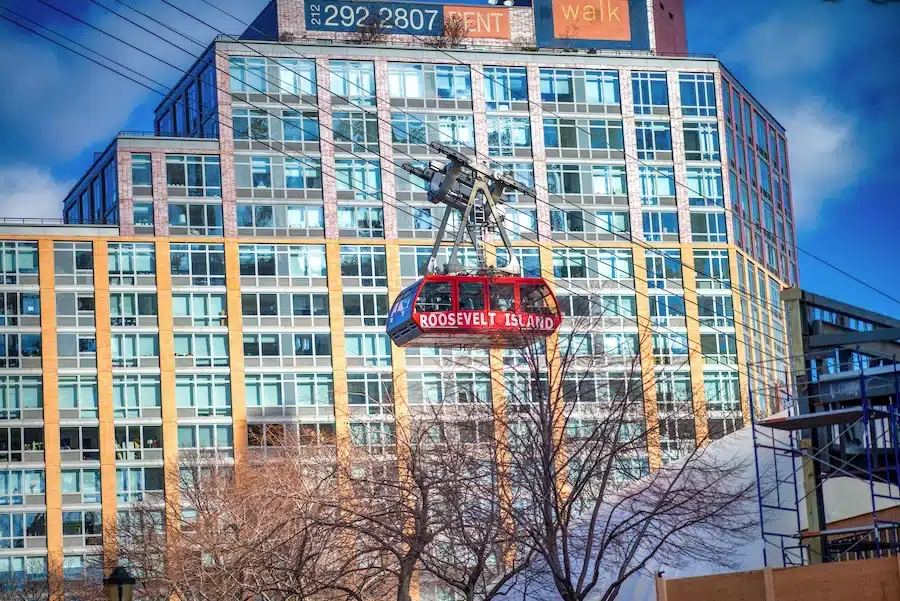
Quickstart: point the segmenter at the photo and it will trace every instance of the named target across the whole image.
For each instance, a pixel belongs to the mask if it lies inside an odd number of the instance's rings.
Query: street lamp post
[[[124,566],[117,566],[104,581],[104,586],[108,601],[132,601],[133,595],[133,590],[136,580]]]

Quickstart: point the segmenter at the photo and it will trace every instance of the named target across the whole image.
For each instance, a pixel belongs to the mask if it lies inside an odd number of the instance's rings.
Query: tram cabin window
[[[547,315],[552,314],[552,310],[547,301],[548,289],[542,285],[530,285],[522,284],[520,288],[520,295],[523,312]]]
[[[484,283],[459,283],[459,302],[460,310],[484,310],[485,306]]]
[[[451,282],[427,282],[422,288],[416,301],[416,311],[424,312],[450,311],[452,308]]]
[[[490,284],[490,309],[496,311],[515,311],[515,286],[512,284]]]

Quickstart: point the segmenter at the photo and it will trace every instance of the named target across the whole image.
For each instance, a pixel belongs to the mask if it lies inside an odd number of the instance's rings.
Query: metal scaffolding
[[[896,361],[900,328],[895,320],[798,290],[785,294],[792,327],[793,372],[795,395],[785,395],[781,413],[761,418],[753,400],[754,386],[750,385],[750,405],[763,551],[765,565],[799,565],[900,554],[900,399],[900,366]],[[860,509],[852,515],[827,519],[825,510],[838,502]]]

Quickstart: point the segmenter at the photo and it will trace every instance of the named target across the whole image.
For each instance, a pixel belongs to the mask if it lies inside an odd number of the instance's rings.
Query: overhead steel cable
[[[129,6],[129,8],[133,11],[146,17],[162,25],[171,31],[188,39],[188,36],[180,31],[149,16],[137,9]],[[209,28],[220,33],[221,31],[198,17],[184,12],[176,6],[172,5],[166,0],[160,0]],[[631,276],[631,279],[648,283],[647,281],[640,278],[636,278],[633,273],[630,274],[610,263],[607,263],[598,257],[596,260],[601,263],[610,267],[617,271]],[[761,336],[767,337],[770,341],[775,340],[780,343],[783,342],[770,334],[764,333],[745,324],[746,329]],[[332,92],[327,88],[316,82],[311,82],[319,89],[331,94],[352,104],[352,101],[348,98]],[[345,149],[340,152],[345,152],[350,154],[375,166],[380,167],[381,163],[377,162],[373,159],[368,159]],[[571,250],[581,253],[584,258],[586,264],[588,257],[582,251],[584,250],[580,247],[574,247],[558,241],[559,245]],[[247,101],[246,104],[264,112],[269,115],[281,121],[284,120],[265,109],[251,102]],[[266,56],[240,40],[235,40],[240,44],[259,54],[264,57],[268,58],[277,64],[284,66],[283,65],[271,57]],[[115,12],[99,3],[98,0],[89,0],[92,2],[119,16],[129,22],[139,27],[143,28],[143,26],[139,25]],[[175,46],[207,66],[214,66],[208,61],[203,61],[201,57],[193,54],[177,45]],[[379,153],[374,153],[381,159],[393,165],[402,169],[402,166],[392,160],[386,158]],[[287,90],[271,80],[267,74],[264,80],[267,85],[271,84],[283,91],[287,91]],[[333,114],[323,110],[316,105],[306,102],[301,99],[301,103],[309,104],[312,107],[317,108],[320,113],[331,116]],[[720,280],[709,275],[709,279],[719,282],[723,284],[727,284],[727,289],[731,290],[730,285],[730,281]],[[253,86],[249,86],[251,90],[266,95],[268,91]],[[682,300],[687,304],[692,304],[700,308],[700,304],[699,301],[689,301],[682,296]],[[155,33],[145,29],[148,32],[166,42],[171,44],[172,42]],[[417,157],[404,152],[397,153],[403,155],[415,161],[418,160]],[[291,70],[290,68],[284,67],[289,71],[299,76],[308,81],[311,81],[298,72]],[[524,229],[532,232],[540,236],[538,231],[528,227],[520,226],[520,229]],[[215,69],[227,75],[231,80],[235,77],[216,66]],[[280,104],[291,110],[295,108],[279,100],[275,104]],[[582,240],[592,248],[599,248],[596,243],[592,243],[586,240]],[[401,176],[400,179],[415,186],[415,182]],[[552,247],[538,243],[539,246],[543,246],[550,249],[557,254],[561,254]],[[683,312],[678,313],[687,319],[691,319],[686,310]],[[324,126],[320,123],[320,127],[324,127],[333,133],[336,133],[333,127]],[[659,255],[659,250],[651,248],[645,247],[656,255]],[[359,105],[353,104],[362,110],[369,112],[369,110]],[[407,202],[398,200],[398,202],[402,202],[415,210],[415,208]],[[774,358],[775,357],[771,353],[765,352],[766,356]],[[606,277],[595,270],[589,270],[603,277]],[[727,334],[711,326],[707,326],[712,328],[720,333]],[[121,0],[115,0],[119,3],[128,6]],[[679,260],[676,260],[677,264],[686,265]],[[399,172],[394,172],[394,175],[399,177]],[[643,295],[650,299],[651,295]],[[331,73],[335,73],[333,71],[327,70]],[[631,290],[638,292],[634,289],[628,288]],[[514,208],[512,205],[506,205]],[[741,291],[736,293],[740,295]],[[373,114],[377,116],[377,112]],[[44,0],[40,0],[39,1],[44,2]],[[587,266],[584,267],[588,270]]]
[[[193,58],[208,66],[213,66],[216,70],[221,72],[226,75],[231,79],[233,77],[230,73],[225,71],[214,65],[208,61],[203,61],[199,56],[195,55],[190,52],[157,34],[148,30],[142,26],[130,20],[107,8],[107,10],[118,16],[119,16],[128,22],[142,29],[164,41],[175,46]],[[114,39],[119,39],[114,36],[97,27],[90,24],[81,19],[70,14],[63,10],[46,3],[44,0],[38,0],[44,3],[65,15],[66,15],[86,25],[104,33]],[[630,273],[623,269],[609,263],[607,263],[598,258],[597,257],[598,262],[599,262],[613,268],[615,270],[625,274],[631,276],[632,279],[636,279],[639,281],[646,281],[639,278],[635,278],[633,273]],[[350,151],[346,151],[350,154],[375,166],[380,166],[380,164],[372,159],[368,159]],[[729,332],[725,332],[714,327],[708,326],[715,331],[731,338],[736,341],[736,338],[733,333]],[[249,105],[259,110],[261,110],[282,121],[284,120],[273,114],[269,111],[252,103],[248,102]],[[677,336],[684,336],[684,334],[673,330],[670,328],[664,327],[658,324],[656,327],[659,331],[659,329],[663,329],[667,330],[673,334]],[[560,254],[558,249],[551,247],[538,243],[538,247],[539,246],[547,248],[556,254]],[[601,276],[601,278],[608,277],[595,270],[591,269],[585,266],[586,271],[590,271],[597,274]],[[164,24],[165,27],[178,34],[184,36],[181,32],[169,26]],[[254,91],[264,94],[266,94],[266,90],[264,90],[250,86]],[[292,111],[295,108],[282,102],[278,102]],[[699,319],[689,317],[685,312],[681,314],[687,319],[694,319],[699,322]],[[634,291],[636,294],[640,294],[636,289],[631,288],[624,286],[626,289]],[[334,132],[333,128],[331,128],[324,126],[320,123],[320,127],[323,127],[328,130]],[[372,194],[366,191],[358,190],[369,197]],[[410,180],[404,178],[400,178],[403,179],[412,185],[416,184]],[[144,52],[149,55],[150,54],[132,45],[129,46],[138,50]],[[392,163],[393,165],[398,166],[396,162],[388,160],[388,162]],[[392,206],[399,209],[399,207],[390,203],[386,203],[390,206]],[[187,71],[178,69],[187,76],[188,72]],[[384,159],[384,157],[378,153],[374,153],[380,158]],[[771,357],[775,357],[766,351],[766,356]],[[650,296],[646,294],[641,294],[643,296],[650,299]],[[586,289],[580,286],[574,286],[582,289],[590,291],[589,289]],[[267,76],[266,83],[272,83]],[[410,214],[409,211],[402,210],[405,214]],[[323,86],[316,84],[321,89],[325,89]],[[143,14],[142,12],[132,8],[136,12]],[[415,158],[407,154],[408,157],[415,160]],[[567,282],[567,286],[571,286],[571,282]],[[319,111],[323,113],[330,114],[325,111]],[[562,245],[572,249],[574,247],[568,247],[568,245]],[[310,158],[309,155],[305,155],[305,153],[300,153]],[[751,331],[756,331],[751,328],[747,327]],[[403,203],[408,206],[413,207],[407,203]],[[94,0],[91,0],[101,6],[102,6]],[[265,145],[271,148],[271,145],[267,144]],[[536,230],[530,230],[537,234]],[[171,63],[165,62],[168,64],[171,66]],[[601,307],[602,311],[605,308]],[[763,336],[765,334],[759,333]],[[586,255],[584,259],[587,259]],[[774,340],[771,336],[769,337]],[[284,90],[283,88],[280,89]],[[393,199],[397,200],[396,198]]]
[[[628,315],[624,315],[616,310],[616,315],[622,318],[627,320],[632,321],[637,325],[639,325],[636,318]],[[721,365],[722,369],[739,373],[745,373],[740,370],[740,366],[734,367],[727,365]],[[658,325],[657,324],[656,328],[666,330],[677,336],[684,336],[684,334],[680,332],[676,332],[676,331],[664,326]],[[285,152],[275,148],[268,144],[264,144],[273,150],[290,158],[295,158],[290,155],[286,153]],[[588,292],[591,296],[595,296],[596,294],[595,292],[589,289],[583,287],[576,284],[574,287],[579,288]],[[135,82],[153,91],[165,97],[167,95],[161,94],[163,93],[156,91],[158,90],[154,90],[145,84],[139,83],[141,82]],[[733,339],[733,334],[728,332],[722,332],[721,330],[717,330],[718,332],[732,337]],[[409,214],[409,212],[402,209],[401,209],[395,205],[388,203],[389,205],[394,207]],[[47,39],[50,41],[65,48],[67,48],[63,45],[59,44],[59,42],[57,42],[48,38]],[[369,193],[367,192],[354,187],[354,189],[355,189],[363,193],[368,195]],[[114,72],[116,72],[115,70],[110,68],[107,66],[101,64],[101,63],[97,63],[100,64],[106,68]],[[227,124],[221,124],[220,122],[220,126],[221,125],[230,129],[231,129],[231,126]],[[299,154],[301,154],[306,157],[309,158],[314,158],[304,153],[300,152]],[[637,293],[638,294],[642,294],[626,286],[625,288],[629,290],[631,290]],[[20,26],[22,25],[15,22],[16,21],[11,21],[10,19],[6,19],[9,20],[15,24]],[[50,31],[54,31],[52,29],[42,26],[45,30],[46,29]],[[9,9],[5,9],[14,14],[18,14],[14,12],[16,11],[12,11]],[[605,276],[604,276],[598,272],[594,271],[594,273],[598,273],[601,277],[607,277]],[[333,178],[335,178],[335,174],[328,174]],[[700,356],[705,356],[701,349]],[[89,59],[87,60],[92,60],[92,62],[97,62],[89,58],[90,57],[84,57]],[[551,246],[549,250],[556,252]],[[688,355],[690,351],[686,346],[686,350],[688,351]],[[185,71],[181,71],[186,74],[189,72]],[[542,268],[543,271],[548,271],[544,268]],[[43,37],[47,37],[40,34],[37,34],[42,36]],[[750,377],[749,374],[744,374]],[[600,308],[606,309],[608,309],[604,307]],[[538,244],[540,245],[538,246],[544,246],[542,245]],[[33,31],[31,30],[29,29],[29,31]],[[60,37],[64,37],[66,36],[62,36]],[[397,200],[396,198],[393,200]],[[399,201],[397,202],[401,202],[403,201]],[[642,296],[646,296],[648,295],[644,295]],[[60,35],[62,34],[57,34]],[[205,63],[208,64],[210,63]],[[354,153],[349,153],[352,154]]]
[[[168,95],[153,88],[147,84],[127,76],[117,71],[113,68],[96,60],[91,57],[74,50],[62,43],[43,34],[4,15],[0,14],[1,18],[62,48],[71,51],[76,54],[95,64],[124,77],[161,96],[165,97]],[[645,382],[643,375],[639,378],[643,391],[651,381],[661,381],[656,370],[650,370]],[[740,374],[745,373],[740,370],[740,366],[721,365],[722,369],[726,371],[736,372]],[[39,25],[44,29],[68,41],[69,39],[48,27]],[[622,318],[633,321],[639,325],[636,318],[616,312]],[[727,394],[727,387],[723,387],[717,394],[717,398],[723,394]],[[488,366],[488,375],[493,381],[496,377]],[[18,16],[16,12],[4,7],[0,6],[4,10]],[[272,147],[272,150],[290,157],[290,155]],[[506,384],[501,375],[499,379],[501,384],[506,388]],[[689,362],[690,354],[685,356],[683,364]],[[639,356],[639,349],[633,349]],[[226,124],[220,124],[226,127],[231,127]],[[738,391],[738,402],[741,395]],[[706,399],[708,404],[711,399]],[[690,412],[693,414],[693,407]]]
[[[241,39],[237,37],[229,35],[200,18],[183,10],[168,0],[160,0],[160,1],[211,29],[221,36],[228,38],[231,42],[239,44],[253,52],[274,62],[282,68],[302,77],[302,75],[279,62],[277,58],[265,55]],[[605,231],[618,237],[627,238],[630,242],[654,253],[658,253],[660,249],[648,246],[641,239],[636,239],[631,231],[620,231],[608,228],[597,222],[586,218],[582,215],[582,220],[602,231]],[[374,116],[378,120],[387,123],[393,131],[396,127],[393,123],[384,119],[378,115],[377,110],[373,112],[370,107],[364,107],[341,95],[330,92],[335,96],[358,108],[366,113]],[[265,35],[265,33],[257,28],[251,23],[248,23],[219,7],[208,0],[201,0],[201,1],[245,26],[261,34]],[[533,187],[547,192],[548,198],[551,196],[559,198],[564,202],[568,203],[583,213],[583,207],[575,204],[557,193],[551,192],[548,187],[542,187],[538,182],[532,181]],[[394,109],[412,119],[435,131],[440,135],[440,131],[431,124],[408,112],[401,108],[391,107]],[[710,279],[721,281],[711,274],[701,271],[694,265],[690,265],[682,261],[679,257],[676,261],[684,267]],[[756,303],[765,306],[775,307],[768,300],[762,297],[757,297],[743,291],[737,291],[736,294],[755,300]],[[296,50],[295,46],[279,42],[274,42],[280,46],[289,49],[294,54],[310,61],[315,61],[314,57],[302,53]],[[359,84],[348,79],[344,76],[331,70],[326,67],[326,71],[360,90],[365,91]],[[466,67],[497,83],[499,83],[474,67],[451,56],[457,63]],[[483,155],[481,155],[488,163],[496,163],[498,158]],[[724,205],[720,205],[714,200],[701,195],[704,200],[713,202],[716,207],[724,208]],[[509,208],[520,213],[526,213],[526,211],[514,205],[509,205]],[[129,7],[134,11],[143,14],[139,10],[132,7],[122,0],[114,0],[117,2]],[[474,147],[463,144],[458,144],[473,151],[476,157],[480,155]],[[554,204],[548,200],[546,203],[552,208],[564,211],[566,210]],[[590,244],[590,241],[575,235],[574,238]],[[607,145],[606,150],[619,150],[608,146]],[[420,160],[405,153],[400,154],[405,154],[414,160]],[[594,137],[585,130],[578,128],[587,133],[592,138]],[[622,148],[623,153],[626,157],[633,158],[626,154]],[[552,227],[551,223],[540,221],[544,223]],[[172,30],[181,35],[185,35],[175,30]],[[144,15],[148,18],[152,19],[154,18]],[[90,1],[97,3],[97,0]]]

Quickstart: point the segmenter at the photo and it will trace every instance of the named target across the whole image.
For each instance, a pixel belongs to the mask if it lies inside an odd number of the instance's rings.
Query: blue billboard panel
[[[567,48],[650,50],[650,41],[648,19],[648,9],[646,0],[533,0],[537,47]]]
[[[372,17],[379,18],[385,33],[410,34],[425,36],[438,36],[443,33],[444,23],[443,5],[427,4],[419,5],[397,2],[359,2],[351,0],[325,0],[308,3],[305,7],[306,29],[316,31],[345,32],[355,32],[370,22]]]

